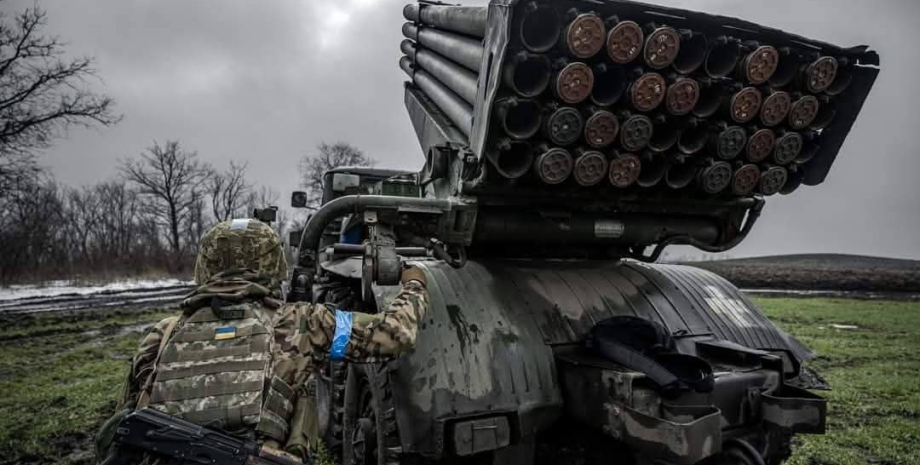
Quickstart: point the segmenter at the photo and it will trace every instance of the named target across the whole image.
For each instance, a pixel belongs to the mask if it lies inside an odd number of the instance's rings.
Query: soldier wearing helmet
[[[198,423],[256,439],[268,446],[285,450],[305,460],[313,434],[308,410],[312,404],[307,385],[315,362],[332,359],[371,363],[398,355],[414,346],[418,324],[427,309],[428,298],[424,274],[415,267],[403,271],[403,289],[386,310],[377,314],[351,313],[323,305],[304,303],[283,304],[280,283],[286,276],[286,265],[280,239],[270,227],[252,218],[222,222],[207,232],[200,243],[195,269],[196,288],[181,302],[179,314],[162,320],[145,336],[133,360],[118,407],[119,412],[105,424],[97,437],[97,457],[101,462],[109,453],[114,426],[122,416],[135,409],[149,407]]]

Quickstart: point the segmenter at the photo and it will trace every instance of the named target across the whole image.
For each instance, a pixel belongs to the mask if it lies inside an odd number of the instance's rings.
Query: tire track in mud
[[[0,315],[15,315],[84,310],[87,309],[128,308],[147,307],[161,304],[166,305],[178,303],[194,286],[170,286],[169,287],[147,288],[118,291],[106,291],[89,294],[65,294],[47,297],[43,296],[4,300],[0,300]]]

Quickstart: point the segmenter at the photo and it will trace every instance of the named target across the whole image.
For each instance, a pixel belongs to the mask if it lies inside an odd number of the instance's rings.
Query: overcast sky
[[[322,141],[346,140],[389,167],[419,169],[424,160],[403,105],[402,74],[398,67],[402,0],[303,0],[299,1],[235,0],[41,0],[49,15],[49,31],[68,41],[70,53],[95,55],[102,82],[98,88],[114,97],[125,120],[112,129],[73,131],[41,159],[61,180],[71,185],[88,184],[114,175],[118,159],[137,154],[156,140],[176,139],[218,167],[232,160],[249,160],[251,180],[273,186],[286,198],[297,185],[297,161]],[[845,252],[920,259],[920,152],[915,141],[920,134],[918,94],[920,78],[920,37],[916,22],[920,15],[919,0],[668,0],[664,4],[739,17],[844,46],[869,44],[882,55],[882,74],[825,184],[801,188],[790,197],[770,197],[758,226],[733,256],[812,252]],[[32,0],[0,1],[0,9],[15,10],[32,4]],[[466,4],[486,4],[485,0],[470,0]]]

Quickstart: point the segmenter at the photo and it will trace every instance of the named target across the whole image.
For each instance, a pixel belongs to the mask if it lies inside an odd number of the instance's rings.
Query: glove
[[[424,272],[420,268],[413,266],[404,269],[402,272],[400,281],[404,284],[410,281],[414,280],[420,282],[423,286],[427,287],[427,281]]]

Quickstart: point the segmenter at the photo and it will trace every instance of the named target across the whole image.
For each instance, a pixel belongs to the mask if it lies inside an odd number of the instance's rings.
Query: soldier
[[[306,460],[316,424],[307,382],[315,363],[329,359],[353,362],[377,362],[400,354],[414,347],[418,323],[427,309],[426,279],[420,269],[409,267],[402,272],[403,289],[386,310],[377,314],[350,313],[319,304],[300,303],[282,304],[280,282],[286,277],[286,266],[280,239],[270,227],[254,219],[240,219],[220,223],[208,232],[201,241],[194,274],[199,287],[182,300],[180,314],[162,320],[145,336],[132,362],[117,412],[97,434],[97,458],[101,461],[110,453],[111,439],[118,420],[134,409],[149,407],[207,426],[259,440],[267,446],[284,450]]]

